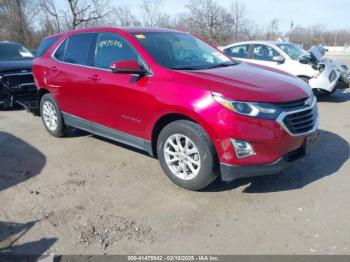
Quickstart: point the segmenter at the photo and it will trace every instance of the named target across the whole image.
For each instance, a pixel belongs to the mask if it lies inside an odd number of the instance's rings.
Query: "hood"
[[[313,55],[316,60],[320,62],[324,57],[327,51],[328,50],[321,45],[315,45],[311,47],[308,51],[311,55]]]
[[[345,72],[348,70],[348,66],[344,63],[338,60],[334,59],[326,58],[325,55],[327,51],[328,50],[321,45],[315,45],[309,49],[309,53],[316,59],[318,63],[326,63],[331,64],[337,68],[340,72]]]
[[[256,102],[283,102],[301,99],[311,95],[311,88],[303,81],[287,73],[278,70],[242,62],[236,65],[228,67],[223,67],[214,69],[190,71],[172,71],[176,79],[184,84],[190,83],[194,86],[199,86],[212,92],[220,93],[226,97],[237,100]]]
[[[31,71],[32,67],[32,60],[14,60],[12,61],[0,61],[0,74],[1,72],[14,71],[27,70]]]

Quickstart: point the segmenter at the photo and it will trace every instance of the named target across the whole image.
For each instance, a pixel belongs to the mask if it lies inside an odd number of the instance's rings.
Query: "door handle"
[[[52,66],[51,69],[53,72],[57,71],[57,67],[56,66]]]
[[[96,74],[88,76],[89,79],[96,81],[100,80],[100,76]]]

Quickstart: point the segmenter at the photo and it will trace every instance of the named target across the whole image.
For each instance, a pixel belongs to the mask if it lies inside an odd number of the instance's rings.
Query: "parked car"
[[[329,63],[325,61],[320,61],[311,53],[307,52],[297,45],[290,43],[275,41],[247,41],[233,44],[220,48],[224,53],[236,59],[247,62],[266,66],[284,71],[300,78],[308,83],[315,93],[320,94],[330,94],[335,91],[341,74],[333,63]]]
[[[188,33],[164,29],[126,28],[97,28],[79,30],[52,36],[43,40],[40,46],[49,46],[47,50],[34,60],[34,74],[39,93],[41,118],[45,127],[50,134],[57,137],[63,136],[68,127],[78,128],[141,149],[158,158],[166,175],[179,186],[192,190],[199,190],[207,186],[219,176],[226,182],[243,177],[278,174],[292,162],[311,152],[317,143],[318,112],[316,99],[306,82],[280,71],[247,63],[235,62],[212,46]]]
[[[5,41],[0,41],[0,106],[7,108],[11,108],[18,102],[31,100],[34,95],[35,98],[36,90],[32,73],[32,61],[35,56],[22,45],[18,43]]]

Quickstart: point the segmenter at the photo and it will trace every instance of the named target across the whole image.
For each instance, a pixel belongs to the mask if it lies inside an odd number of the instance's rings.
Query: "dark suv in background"
[[[35,101],[36,89],[32,73],[32,62],[34,55],[22,45],[16,42],[0,41],[0,107],[6,108],[9,107],[13,107],[17,103],[24,103],[28,101]]]

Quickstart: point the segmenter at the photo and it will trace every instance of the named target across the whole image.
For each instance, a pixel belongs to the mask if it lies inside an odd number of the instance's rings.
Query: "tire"
[[[46,129],[51,135],[57,137],[63,137],[66,131],[68,129],[63,120],[62,114],[57,104],[57,103],[52,95],[48,93],[48,94],[43,95],[40,102],[40,113],[42,121]]]
[[[203,189],[216,179],[218,175],[218,162],[216,152],[210,139],[206,132],[197,124],[193,122],[185,120],[178,120],[169,124],[162,129],[158,137],[157,144],[157,153],[160,164],[166,175],[177,185],[186,189],[195,191]],[[181,147],[178,147],[178,141],[180,141]],[[186,140],[187,142],[187,146],[185,146]],[[188,166],[191,165],[192,169]],[[176,175],[176,170],[178,171]]]

